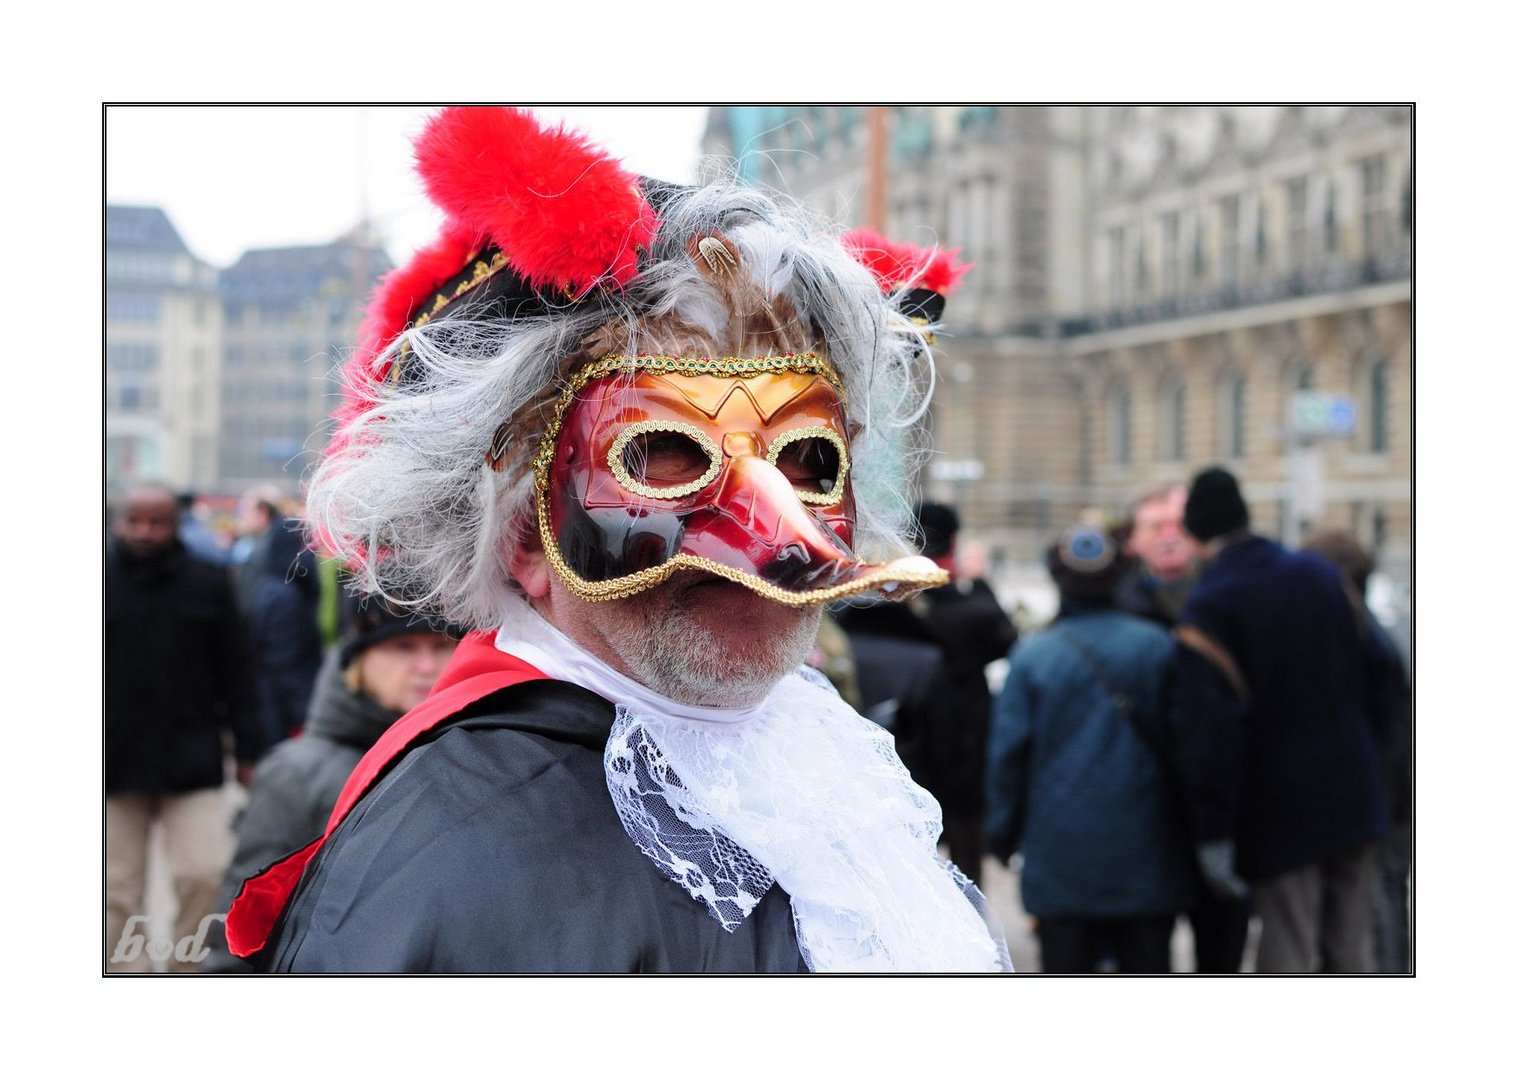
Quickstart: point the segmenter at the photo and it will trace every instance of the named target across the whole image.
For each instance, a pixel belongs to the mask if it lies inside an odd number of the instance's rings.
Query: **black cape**
[[[775,885],[735,931],[729,934],[703,905],[662,874],[626,835],[607,789],[602,758],[615,713],[613,704],[571,683],[538,680],[511,687],[474,704],[399,761],[353,810],[313,859],[258,960],[261,970],[284,972],[488,972],[511,973],[721,972],[803,972],[788,895]]]

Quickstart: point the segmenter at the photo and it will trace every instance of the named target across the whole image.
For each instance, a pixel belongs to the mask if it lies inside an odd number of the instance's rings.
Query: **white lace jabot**
[[[760,705],[744,709],[703,708],[667,699],[608,666],[542,619],[524,600],[517,598],[494,644],[555,678],[582,686],[616,704],[616,716],[604,755],[608,788],[630,838],[664,873],[702,903],[730,931],[736,928],[775,881],[789,894],[802,955],[813,971],[931,972],[1012,970],[1006,947],[978,888],[936,853],[942,815],[935,799],[910,779],[888,732],[851,710],[821,675],[804,668],[784,678]]]

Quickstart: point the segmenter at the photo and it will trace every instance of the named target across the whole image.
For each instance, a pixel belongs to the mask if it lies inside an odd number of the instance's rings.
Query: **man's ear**
[[[521,542],[512,553],[508,565],[511,574],[530,599],[541,599],[547,596],[550,590],[552,572],[537,529],[535,524],[527,529]]]

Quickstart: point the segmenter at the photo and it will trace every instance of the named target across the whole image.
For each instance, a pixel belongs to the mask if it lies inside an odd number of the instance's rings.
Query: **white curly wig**
[[[884,560],[909,553],[910,483],[921,448],[918,429],[932,391],[933,369],[922,326],[905,319],[882,286],[832,230],[791,203],[729,180],[701,188],[673,188],[658,208],[657,230],[639,255],[636,274],[620,289],[598,289],[590,299],[545,305],[530,314],[494,318],[483,305],[460,300],[430,322],[412,326],[348,366],[351,407],[308,483],[309,523],[322,544],[351,567],[356,588],[463,626],[499,626],[513,582],[508,569],[512,551],[535,526],[532,459],[562,388],[578,366],[613,352],[741,357],[812,348],[829,356],[846,390],[857,513],[855,545],[861,557]],[[691,238],[716,234],[726,238],[741,267],[731,287],[714,284],[691,255]],[[378,377],[403,362],[404,379]]]

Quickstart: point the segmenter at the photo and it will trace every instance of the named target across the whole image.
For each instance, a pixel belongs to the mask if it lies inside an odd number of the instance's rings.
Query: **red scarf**
[[[305,868],[350,811],[364,797],[384,772],[423,736],[465,708],[499,690],[527,681],[548,678],[543,672],[494,647],[494,631],[474,631],[462,640],[430,696],[389,728],[359,762],[345,784],[330,817],[324,835],[246,880],[226,916],[226,937],[231,953],[247,959],[260,951],[294,891]]]

